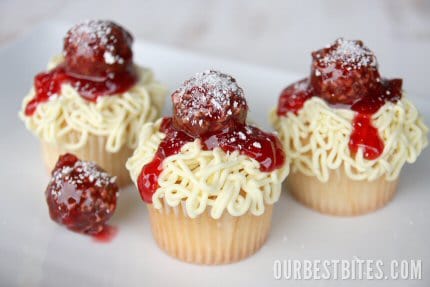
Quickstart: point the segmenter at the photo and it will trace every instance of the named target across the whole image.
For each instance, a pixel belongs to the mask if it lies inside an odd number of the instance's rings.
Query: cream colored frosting
[[[428,130],[414,105],[404,97],[395,104],[390,102],[381,107],[372,117],[372,121],[385,145],[382,155],[374,160],[368,160],[364,158],[361,148],[354,157],[350,154],[349,144],[353,119],[356,113],[350,109],[334,108],[329,107],[325,101],[317,97],[313,97],[307,101],[302,109],[296,114],[290,112],[285,116],[278,116],[274,110],[271,114],[271,120],[283,143],[286,154],[290,158],[292,172],[298,171],[309,176],[316,176],[320,181],[325,182],[329,179],[330,170],[334,170],[343,167],[348,177],[354,180],[374,180],[384,175],[388,181],[395,180],[398,176],[405,162],[414,163],[421,151],[428,145],[427,135]]]
[[[40,103],[32,116],[26,116],[24,112],[27,104],[35,95],[34,86],[23,101],[20,116],[29,130],[45,142],[62,146],[71,151],[79,149],[86,144],[89,135],[103,136],[107,138],[106,151],[114,153],[118,151],[122,146],[127,145],[131,148],[135,148],[137,144],[137,139],[140,128],[144,123],[155,120],[161,112],[167,89],[155,80],[152,71],[144,68],[136,67],[139,75],[139,80],[132,88],[122,94],[99,97],[96,102],[90,102],[81,97],[75,89],[69,84],[63,84],[61,88],[61,96],[51,97],[49,101]],[[63,57],[54,57],[47,66],[50,70],[63,61]]]
[[[186,143],[178,154],[167,157],[163,162],[163,170],[158,179],[159,187],[152,197],[154,208],[161,209],[163,201],[172,207],[179,206],[183,202],[188,215],[192,218],[197,217],[210,207],[211,216],[217,220],[225,211],[234,216],[244,215],[248,211],[257,216],[264,213],[265,205],[275,203],[279,198],[283,181],[289,173],[289,166],[286,162],[282,168],[269,172],[263,172],[259,170],[260,165],[257,161],[236,151],[231,153],[226,153],[220,148],[207,151],[201,148],[200,140],[196,138],[195,142]],[[144,125],[138,147],[126,165],[135,184],[144,165],[152,160],[157,149],[165,134],[158,131],[161,121],[160,119],[154,124],[149,123]]]

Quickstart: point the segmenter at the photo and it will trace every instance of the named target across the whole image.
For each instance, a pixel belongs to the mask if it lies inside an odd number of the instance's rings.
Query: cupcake
[[[403,92],[401,79],[387,79],[380,76],[375,55],[360,41],[353,41],[338,39],[330,46],[312,53],[312,67],[310,77],[301,80],[285,88],[280,95],[278,106],[271,114],[271,120],[280,137],[291,163],[291,173],[286,181],[288,190],[300,202],[320,212],[335,215],[358,215],[373,211],[387,204],[394,197],[402,167],[406,162],[413,163],[428,143],[427,138],[428,130],[414,105],[409,101]]]
[[[48,171],[52,170],[59,155],[68,152],[72,152],[84,160],[94,161],[110,173],[118,177],[118,183],[123,186],[131,182],[124,164],[137,144],[137,132],[144,123],[156,120],[160,114],[164,101],[166,89],[156,81],[151,70],[139,67],[133,63],[133,55],[131,47],[133,40],[131,34],[122,27],[110,21],[86,21],[71,28],[65,36],[62,56],[55,56],[48,65],[48,70],[35,76],[34,85],[23,101],[20,116],[27,128],[40,139],[44,158]]]
[[[133,155],[127,162],[127,167],[149,211],[153,235],[160,248],[170,255],[186,262],[202,264],[220,264],[234,262],[249,256],[261,248],[268,235],[271,224],[273,205],[279,198],[283,181],[290,171],[279,139],[274,135],[246,123],[248,108],[243,91],[232,77],[215,71],[207,71],[199,74],[188,80],[172,94],[173,115],[143,126],[138,146]]]

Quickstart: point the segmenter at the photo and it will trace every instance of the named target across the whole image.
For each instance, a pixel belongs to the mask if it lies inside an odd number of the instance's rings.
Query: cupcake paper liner
[[[313,209],[322,213],[340,216],[354,216],[369,213],[383,207],[394,197],[398,184],[398,179],[393,181],[388,181],[383,177],[377,179],[372,181],[363,180],[359,181],[350,179],[342,169],[331,172],[328,182],[321,182],[315,177],[305,175],[299,172],[291,172],[286,182],[288,191],[301,203]]]
[[[117,182],[120,187],[126,186],[132,182],[130,176],[125,166],[126,160],[132,155],[132,150],[126,146],[123,146],[118,152],[114,153],[107,152],[105,148],[107,137],[90,135],[89,134],[87,142],[83,147],[77,150],[68,150],[62,147],[42,142],[42,154],[49,174],[55,166],[59,156],[65,153],[69,152],[74,154],[82,160],[95,162],[109,173],[112,175],[117,176]]]
[[[226,212],[218,219],[212,218],[208,209],[204,213],[193,219],[189,217],[183,204],[177,207],[171,207],[166,204],[160,209],[155,209],[152,204],[148,204],[151,225],[154,238],[159,247],[169,255],[176,258],[189,263],[214,265],[217,264],[226,264],[241,260],[251,255],[261,248],[268,236],[270,230],[272,217],[273,205],[267,205],[264,213],[260,216],[253,215],[249,212],[241,216],[233,216]]]

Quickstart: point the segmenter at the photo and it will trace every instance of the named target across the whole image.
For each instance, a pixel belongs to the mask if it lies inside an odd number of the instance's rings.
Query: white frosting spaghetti
[[[136,148],[138,132],[144,123],[155,120],[161,112],[167,90],[155,80],[153,73],[148,69],[138,68],[139,80],[130,90],[121,94],[99,97],[96,102],[90,102],[81,97],[75,89],[69,84],[63,84],[61,88],[61,96],[51,97],[49,101],[40,103],[32,116],[26,116],[24,112],[27,104],[36,95],[33,87],[23,101],[20,116],[28,129],[45,142],[63,146],[65,148],[72,151],[80,148],[86,144],[89,135],[103,136],[107,138],[106,151],[113,153],[119,151],[124,144],[131,148]],[[53,68],[62,61],[62,57],[56,57],[49,63],[48,68]]]
[[[428,129],[423,122],[416,108],[408,100],[404,98],[395,104],[387,103],[376,113],[372,117],[373,124],[378,130],[380,136],[384,143],[384,150],[381,156],[374,160],[365,160],[361,148],[353,158],[349,148],[350,136],[353,128],[352,123],[355,114],[353,110],[332,108],[328,106],[324,100],[314,97],[306,102],[304,106],[297,115],[291,112],[286,115],[279,117],[274,110],[271,115],[271,120],[275,128],[279,132],[286,154],[290,159],[292,171],[298,171],[309,176],[315,176],[322,182],[328,182],[330,171],[343,167],[348,177],[354,180],[374,180],[385,175],[386,180],[392,181],[398,177],[402,167],[406,162],[413,163],[428,143],[427,137]]]
[[[278,200],[281,192],[282,182],[288,174],[290,166],[286,163],[282,168],[269,172],[263,172],[259,170],[260,165],[257,161],[236,151],[232,153],[226,153],[220,148],[208,151],[202,150],[199,139],[183,145],[180,153],[167,157],[163,162],[163,170],[158,179],[159,187],[152,197],[154,207],[158,209],[162,208],[162,202],[172,207],[178,206],[183,202],[188,215],[193,219],[204,212],[206,208],[211,207],[211,216],[217,220],[225,211],[234,216],[239,216],[244,214],[248,211],[257,216],[263,214],[265,209],[265,204],[273,204]],[[165,137],[164,133],[159,132],[160,120],[153,124],[149,123],[143,126],[138,147],[126,165],[135,183],[144,165],[151,161],[161,141]]]

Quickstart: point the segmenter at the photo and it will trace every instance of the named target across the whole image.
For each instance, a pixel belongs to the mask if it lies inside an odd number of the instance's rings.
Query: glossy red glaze
[[[372,124],[371,119],[371,115],[363,114],[359,114],[354,118],[353,125],[353,131],[350,137],[349,146],[350,150],[352,154],[356,154],[360,148],[363,150],[363,155],[365,159],[372,160],[377,159],[382,153],[384,149],[384,143],[380,137],[376,128]]]
[[[57,164],[52,173],[52,178],[45,192],[47,202],[51,219],[73,231],[94,235],[99,233],[104,229],[106,221],[112,216],[115,210],[118,190],[115,180],[102,169],[93,163],[81,161],[75,156],[71,154],[65,154],[59,158]]]
[[[240,124],[238,125],[221,131],[216,133],[211,133],[199,136],[204,150],[210,150],[219,147],[226,152],[238,151],[256,160],[260,163],[260,171],[269,172],[281,167],[285,161],[285,156],[280,141],[275,135],[264,132],[255,127],[247,125]],[[162,141],[152,161],[144,166],[138,179],[138,188],[144,202],[152,203],[152,196],[158,187],[158,177],[162,170],[162,164],[164,159],[169,156],[178,153],[183,145],[196,139],[183,131],[176,129],[172,122],[172,118],[164,118],[159,130],[167,135]]]
[[[297,114],[299,110],[303,107],[306,101],[313,96],[313,92],[311,86],[310,88],[308,77],[297,82],[292,84],[284,89],[281,94],[279,98],[277,113],[279,116],[283,116],[290,112]]]
[[[27,116],[31,116],[35,111],[38,105],[39,104],[48,101],[51,97],[60,95],[62,84],[69,84],[78,91],[79,94],[86,100],[94,102],[101,96],[107,96],[124,92],[131,88],[136,83],[138,78],[136,72],[133,67],[125,72],[121,73],[111,74],[111,76],[101,79],[80,78],[70,74],[66,70],[65,63],[47,72],[43,72],[37,75],[34,80],[35,96],[26,106],[25,113]]]
[[[402,79],[395,79],[387,80],[389,79],[384,79],[368,93],[352,104],[351,107],[352,110],[362,114],[375,114],[385,103],[390,102],[396,103],[397,101],[401,99],[402,91]]]

